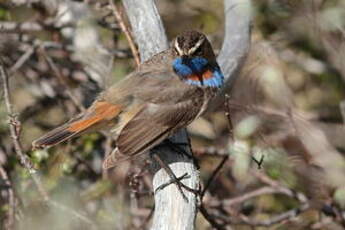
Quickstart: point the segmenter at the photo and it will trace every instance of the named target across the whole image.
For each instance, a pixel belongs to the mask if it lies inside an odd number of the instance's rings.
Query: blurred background
[[[257,0],[252,2],[254,14],[251,49],[226,103],[188,126],[194,153],[199,162],[201,179],[205,185],[220,163],[224,163],[205,194],[203,204],[216,222],[228,229],[345,229],[345,0]],[[31,151],[31,141],[79,113],[92,102],[100,90],[121,79],[136,68],[130,47],[107,1],[86,0],[78,1],[1,0],[0,5],[0,56],[10,76],[9,84],[13,108],[20,123],[20,140],[24,153],[28,155],[41,177],[44,189],[56,204],[52,206],[47,206],[41,193],[33,182],[28,171],[22,167],[15,153],[9,130],[8,118],[3,95],[3,81],[0,80],[0,217],[1,229],[149,229],[154,206],[152,192],[152,175],[149,169],[150,159],[138,162],[125,162],[110,173],[104,174],[101,167],[103,156],[114,148],[115,142],[105,133],[94,133],[77,138],[47,150]],[[224,17],[223,0],[158,0],[157,5],[170,40],[186,29],[197,29],[207,34],[217,54],[220,50],[223,38]],[[196,230],[212,229],[209,222],[199,213],[196,222]],[[229,112],[234,127],[230,132],[225,110]],[[118,9],[125,16],[121,1],[116,1]]]

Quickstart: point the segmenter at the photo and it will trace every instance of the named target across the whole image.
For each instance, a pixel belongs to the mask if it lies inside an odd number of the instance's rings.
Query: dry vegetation
[[[196,219],[196,229],[241,229],[345,229],[345,1],[339,0],[255,0],[251,50],[241,73],[224,105],[189,126],[194,153],[198,161],[203,185],[202,213]],[[31,151],[31,141],[35,138],[81,111],[89,104],[101,89],[123,77],[136,67],[131,49],[118,21],[119,17],[105,1],[88,0],[82,1],[70,1],[67,7],[57,10],[53,0],[42,1],[0,1],[0,56],[1,60],[0,149],[0,225],[5,229],[149,229],[153,208],[150,160],[126,162],[107,175],[101,171],[102,157],[111,151],[115,144],[106,133],[95,133],[83,136],[48,150]],[[198,28],[208,34],[217,52],[222,42],[223,14],[222,0],[161,0],[157,3],[170,38],[188,28]],[[224,111],[229,112],[233,125],[231,132]],[[66,8],[77,11],[71,20],[66,13]]]

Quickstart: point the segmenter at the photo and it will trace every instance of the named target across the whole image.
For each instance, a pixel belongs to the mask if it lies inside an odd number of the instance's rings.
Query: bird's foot
[[[187,186],[181,182],[183,179],[187,179],[191,177],[186,173],[179,177],[177,177],[169,166],[161,160],[161,158],[156,154],[153,155],[154,158],[170,177],[170,181],[161,185],[156,188],[155,192],[159,191],[172,184],[174,184],[176,185],[184,200],[186,200],[188,203],[188,200],[183,190],[184,189],[197,195],[201,194],[200,193],[200,191],[195,189],[193,189]]]

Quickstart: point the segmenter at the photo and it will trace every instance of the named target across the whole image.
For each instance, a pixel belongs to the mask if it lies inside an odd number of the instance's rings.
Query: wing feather
[[[105,163],[104,168],[109,168],[114,167],[117,163],[134,156],[145,152],[157,145],[176,131],[192,122],[198,114],[201,106],[195,106],[196,104],[191,100],[190,100],[172,105],[163,105],[149,104],[130,121],[122,129],[116,141],[117,147],[116,156],[111,155],[104,161]]]

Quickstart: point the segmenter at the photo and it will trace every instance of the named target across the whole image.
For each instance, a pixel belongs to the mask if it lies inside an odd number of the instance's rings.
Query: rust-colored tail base
[[[33,149],[37,149],[42,148],[49,147],[60,143],[77,135],[84,133],[93,129],[97,127],[114,119],[119,113],[121,107],[116,105],[111,104],[104,101],[96,101],[88,110],[85,115],[81,115],[74,119],[70,122],[49,132],[45,135],[38,139],[32,143]]]

